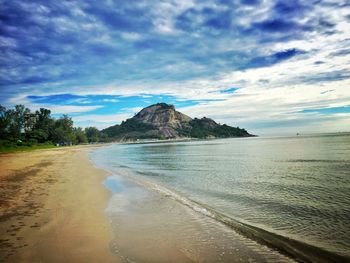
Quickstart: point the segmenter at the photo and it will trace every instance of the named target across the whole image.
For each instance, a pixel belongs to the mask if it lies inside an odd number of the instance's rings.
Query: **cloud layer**
[[[123,1],[104,0],[67,1],[39,0],[25,1],[0,1],[0,48],[1,52],[0,87],[0,103],[9,106],[23,102],[33,107],[44,106],[52,109],[54,113],[70,113],[79,125],[90,125],[107,126],[133,114],[133,109],[145,106],[149,95],[149,102],[160,100],[173,103],[192,116],[209,116],[232,125],[240,125],[257,132],[286,131],[333,131],[350,129],[350,92],[349,88],[350,68],[350,10],[348,1],[312,1],[247,0],[235,1],[155,0]],[[343,106],[343,111],[332,110]]]

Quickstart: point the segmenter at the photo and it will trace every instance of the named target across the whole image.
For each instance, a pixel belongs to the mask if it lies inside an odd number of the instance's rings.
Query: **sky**
[[[10,108],[21,103],[34,110],[42,107],[50,109],[54,118],[66,114],[72,117],[76,126],[95,126],[101,129],[118,123],[132,116],[144,107],[157,102],[173,103],[178,110],[192,117],[211,117],[219,123],[242,127],[255,134],[284,134],[350,131],[350,1],[336,0],[281,1],[277,0],[134,0],[72,0],[68,1],[44,0],[0,0],[0,104]]]

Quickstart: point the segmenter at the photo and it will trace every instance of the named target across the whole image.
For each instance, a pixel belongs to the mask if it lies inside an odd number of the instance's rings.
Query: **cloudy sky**
[[[32,109],[43,107],[51,109],[54,117],[69,113],[77,125],[104,128],[130,117],[142,107],[158,102],[172,103],[181,111],[193,117],[211,117],[221,123],[243,127],[256,134],[269,134],[309,132],[350,131],[350,1],[334,0],[281,1],[277,0],[219,0],[215,1],[197,0],[98,0],[61,0],[0,0],[0,66],[0,104],[10,107],[21,103]]]

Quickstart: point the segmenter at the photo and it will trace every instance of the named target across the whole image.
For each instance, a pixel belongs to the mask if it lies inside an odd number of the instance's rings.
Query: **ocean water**
[[[326,257],[336,255],[350,257],[350,134],[328,134],[292,137],[250,138],[241,138],[201,141],[114,145],[98,149],[92,153],[92,159],[99,165],[115,173],[128,171],[128,176],[152,186],[179,201],[231,226],[236,230],[266,244],[279,248],[289,246],[288,253],[295,251],[308,255],[319,254]]]

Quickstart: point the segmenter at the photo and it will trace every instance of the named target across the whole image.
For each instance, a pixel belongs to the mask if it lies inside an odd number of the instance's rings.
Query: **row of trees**
[[[23,144],[50,143],[64,145],[68,145],[86,143],[90,143],[109,140],[108,139],[107,135],[103,134],[95,127],[90,127],[83,129],[79,127],[74,127],[72,119],[68,116],[64,115],[58,119],[52,118],[50,110],[43,108],[34,112],[31,111],[23,105],[17,105],[12,109],[7,109],[0,105],[0,140],[9,144]]]

